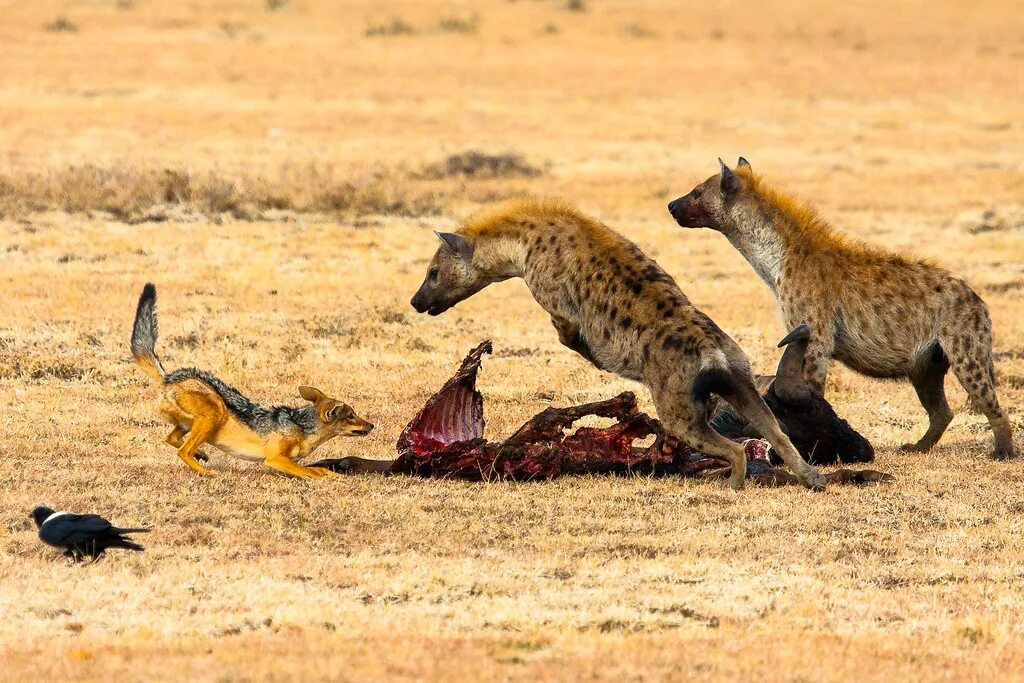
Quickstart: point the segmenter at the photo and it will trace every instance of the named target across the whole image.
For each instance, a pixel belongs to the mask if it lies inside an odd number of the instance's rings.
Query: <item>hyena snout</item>
[[[671,215],[681,227],[690,228],[703,227],[707,225],[707,216],[703,210],[691,195],[685,195],[674,200],[668,204],[668,209]]]
[[[441,301],[439,296],[429,288],[426,282],[415,294],[410,301],[411,306],[419,313],[425,313],[429,312],[432,315],[436,315],[443,310],[448,309]]]

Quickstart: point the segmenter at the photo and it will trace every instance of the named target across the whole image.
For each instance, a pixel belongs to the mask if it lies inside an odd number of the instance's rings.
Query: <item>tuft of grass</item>
[[[53,21],[44,25],[44,29],[49,32],[53,32],[57,33],[64,32],[69,32],[73,33],[78,31],[78,26],[66,17],[64,16],[60,16]]]
[[[584,12],[587,8],[585,0],[567,0],[566,5],[566,10],[574,12]]]
[[[268,12],[272,12],[277,11],[284,8],[290,4],[290,0],[266,0],[265,7]]]
[[[648,39],[657,36],[654,32],[639,24],[634,22],[627,25],[624,30],[625,34],[631,38],[640,39]]]
[[[234,22],[225,20],[225,21],[220,22],[219,27],[225,35],[233,39],[248,30],[248,25],[243,22]]]
[[[522,156],[510,153],[492,154],[471,150],[449,156],[442,161],[426,165],[420,171],[420,177],[434,179],[458,177],[478,179],[485,178],[534,177],[541,175],[542,170],[524,161]]]
[[[340,179],[332,172],[310,167],[292,172],[288,177],[233,175],[218,171],[199,172],[186,169],[155,169],[82,165],[41,173],[0,175],[0,217],[19,217],[46,210],[58,210],[70,213],[103,213],[114,219],[131,223],[194,220],[199,217],[225,216],[242,220],[255,220],[273,211],[316,212],[347,216],[390,215],[416,217],[440,214],[443,207],[442,198],[437,191],[423,186],[403,171],[383,169],[357,178]]]
[[[410,35],[417,33],[412,25],[397,17],[393,17],[388,22],[381,24],[369,24],[364,31],[364,35],[368,37]]]
[[[453,33],[463,33],[468,34],[475,33],[478,28],[478,16],[475,14],[467,18],[452,16],[442,18],[437,27],[438,32]]]

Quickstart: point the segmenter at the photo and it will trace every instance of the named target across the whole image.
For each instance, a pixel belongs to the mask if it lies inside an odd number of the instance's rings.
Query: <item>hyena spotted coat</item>
[[[762,434],[806,486],[817,488],[825,483],[820,473],[801,458],[757,391],[747,358],[737,344],[701,311],[694,307],[669,275],[626,238],[576,210],[557,203],[521,199],[501,205],[467,222],[457,233],[439,233],[442,242],[429,265],[425,280],[411,301],[415,310],[436,316],[494,282],[521,276],[538,303],[548,312],[562,343],[602,369],[644,383],[651,391],[658,414],[669,433],[695,447],[731,463],[730,487],[741,488],[745,476],[744,448],[714,431],[707,423],[710,393],[723,397]]]
[[[992,323],[985,303],[965,282],[933,264],[866,245],[835,230],[812,209],[762,180],[741,157],[735,171],[720,163],[721,171],[668,205],[670,213],[682,227],[708,227],[723,233],[777,297],[785,327],[807,323],[812,330],[804,368],[806,381],[823,393],[830,361],[833,357],[856,371],[872,377],[909,379],[929,417],[929,428],[917,443],[903,445],[904,451],[927,451],[937,443],[954,416],[945,397],[944,378],[950,367],[976,407],[987,417],[994,434],[994,458],[1003,459],[1014,456],[1011,426],[997,399],[992,356]]]

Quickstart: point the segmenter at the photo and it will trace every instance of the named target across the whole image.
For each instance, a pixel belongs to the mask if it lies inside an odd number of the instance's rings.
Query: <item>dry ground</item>
[[[732,491],[697,481],[591,478],[519,485],[348,478],[312,483],[277,478],[257,467],[214,454],[215,480],[198,480],[174,457],[151,410],[154,389],[126,358],[135,297],[147,279],[160,286],[163,359],[211,369],[262,401],[296,400],[295,386],[309,381],[342,396],[381,427],[368,439],[332,443],[321,452],[389,457],[400,428],[475,342],[492,337],[497,351],[482,374],[490,436],[502,436],[546,405],[602,398],[636,386],[590,368],[563,347],[520,283],[498,285],[438,319],[418,318],[407,305],[435,243],[432,234],[494,198],[524,192],[564,196],[637,240],[767,370],[782,333],[770,295],[722,238],[674,228],[663,205],[715,170],[715,157],[743,154],[856,235],[935,259],[968,278],[992,307],[1003,401],[1020,431],[1024,390],[1024,16],[1017,2],[809,2],[715,3],[585,0],[575,12],[559,1],[475,2],[206,2],[6,0],[0,4],[0,481],[0,678],[232,680],[474,678],[557,679],[745,678],[766,680],[997,679],[1024,676],[1023,462],[992,463],[985,420],[962,411],[935,453],[909,457],[893,450],[925,429],[912,389],[835,371],[829,385],[834,405],[879,447],[879,466],[898,476],[892,485],[864,489]],[[70,567],[37,542],[27,512],[42,503],[154,526],[145,554],[115,554],[93,567]],[[517,156],[540,175],[499,170],[485,178],[428,167],[470,149]],[[949,380],[953,404],[962,408],[965,394]]]

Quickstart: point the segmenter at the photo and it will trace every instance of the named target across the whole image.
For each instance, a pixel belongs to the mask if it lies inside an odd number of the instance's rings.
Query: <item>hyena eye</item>
[[[438,279],[438,268],[431,268],[428,272],[427,277],[428,275],[428,281],[432,283],[436,283]]]
[[[702,193],[700,189],[694,189],[692,192],[692,197],[695,201],[696,200],[700,198]]]

